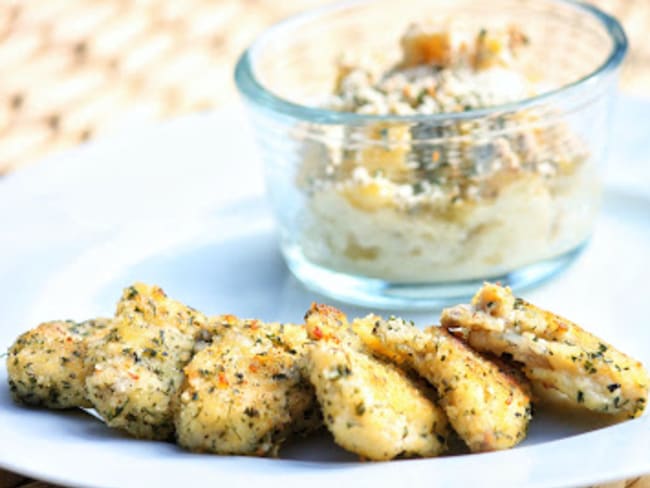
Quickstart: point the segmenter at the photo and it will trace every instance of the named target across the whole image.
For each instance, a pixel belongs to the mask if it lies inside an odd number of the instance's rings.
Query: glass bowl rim
[[[513,112],[547,103],[569,95],[584,87],[595,83],[617,69],[622,62],[628,49],[628,39],[622,26],[616,18],[593,5],[577,0],[543,0],[548,3],[565,5],[594,18],[604,26],[614,44],[605,61],[585,76],[555,89],[515,102],[459,112],[447,112],[431,114],[387,115],[364,114],[336,111],[324,108],[299,104],[277,95],[265,87],[254,74],[253,59],[257,51],[263,48],[267,41],[286,30],[290,30],[317,18],[356,6],[374,3],[378,0],[343,0],[343,1],[307,10],[274,24],[261,33],[241,55],[235,67],[235,83],[240,93],[249,100],[271,111],[291,117],[319,123],[332,124],[350,124],[372,122],[439,122],[475,119],[503,113]]]

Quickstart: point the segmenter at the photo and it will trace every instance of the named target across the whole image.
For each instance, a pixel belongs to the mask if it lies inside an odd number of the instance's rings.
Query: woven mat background
[[[258,33],[269,24],[290,14],[326,2],[322,0],[42,0],[0,0],[0,175],[37,161],[44,156],[119,129],[194,111],[212,108],[237,99],[231,74],[236,58]],[[593,0],[597,4],[623,21],[631,41],[631,52],[623,68],[622,89],[629,93],[650,97],[650,44],[646,41],[650,27],[650,0]],[[23,486],[38,488],[51,486],[0,470],[0,488]],[[601,485],[608,488],[619,487],[650,488],[650,477]]]
[[[287,15],[326,1],[319,0],[47,0],[0,0],[0,174],[6,173],[54,152],[126,126],[218,106],[237,97],[232,80],[232,69],[236,57],[265,26]],[[630,35],[632,48],[623,71],[622,86],[629,92],[650,96],[650,45],[644,37],[650,26],[650,2],[646,0],[595,0],[601,6],[622,19]]]

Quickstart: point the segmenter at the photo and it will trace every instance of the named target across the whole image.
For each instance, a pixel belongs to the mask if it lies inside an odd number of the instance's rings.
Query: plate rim
[[[606,428],[574,436],[564,439],[551,441],[536,445],[520,447],[516,450],[502,451],[496,453],[474,454],[466,459],[478,459],[477,456],[493,456],[498,459],[516,451],[537,451],[542,447],[551,444],[564,443],[568,440],[587,437],[587,441],[597,441],[605,437],[611,429],[643,431],[639,434],[643,437],[643,432],[650,433],[650,416],[647,411],[641,418]],[[193,115],[183,118],[184,122],[173,121],[159,126],[147,128],[147,132],[155,134],[172,124],[185,130],[191,129],[197,124],[216,123],[231,125],[231,110],[222,110],[206,119],[205,115]],[[75,477],[81,472],[74,473],[67,477],[62,477],[13,463],[7,464],[4,458],[0,456],[0,467],[19,473],[24,473],[29,476],[62,484],[88,484],[88,479]],[[63,155],[56,155],[55,159],[73,164],[83,164],[84,156],[91,146],[95,152],[103,147],[114,143],[115,138],[107,138],[89,144],[88,147],[75,149]],[[26,171],[19,177],[0,180],[0,191],[10,185],[22,185],[25,178],[34,177],[42,173],[46,175],[50,170],[44,161],[39,167],[47,169],[40,170],[35,166]],[[610,479],[622,479],[617,477],[606,478],[582,475],[578,473],[574,477],[580,484],[606,481]],[[650,471],[650,460],[647,460],[643,468],[639,467],[639,472],[624,474],[623,477],[643,475]],[[127,140],[131,144],[138,144],[139,139],[132,134],[128,134],[127,138],[120,134],[118,140]],[[436,459],[428,459],[410,460],[405,462],[424,463],[431,463],[431,467],[424,470],[434,469]],[[549,486],[542,480],[538,480],[526,486]],[[7,372],[3,360],[3,366],[0,371],[0,378]],[[0,452],[6,452],[5,443],[0,443]],[[371,482],[373,486],[377,486],[377,479],[373,478]],[[5,427],[0,424],[0,432],[6,432]],[[289,482],[284,482],[282,486],[292,486]],[[0,410],[0,420],[2,417],[2,410]],[[650,446],[650,440],[645,443]],[[452,458],[438,458],[442,460]],[[293,478],[291,482],[299,480]],[[97,482],[96,486],[103,486]],[[382,463],[375,466],[386,465]],[[357,485],[359,480],[354,480]],[[632,424],[634,428],[627,426]]]

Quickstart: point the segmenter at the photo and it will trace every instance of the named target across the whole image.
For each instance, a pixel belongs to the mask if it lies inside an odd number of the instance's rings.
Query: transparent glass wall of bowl
[[[532,41],[527,55],[529,71],[536,73],[552,89],[559,88],[591,73],[604,62],[615,45],[603,22],[569,2],[546,0],[412,0],[407,5],[392,0],[362,1],[334,5],[272,28],[263,35],[250,52],[254,73],[265,89],[286,100],[303,105],[318,105],[331,92],[337,71],[337,62],[342,54],[351,54],[382,60],[388,65],[398,60],[400,55],[400,38],[412,22],[432,23],[443,26],[451,24],[456,31],[475,32],[480,29],[513,24],[520,26]]]
[[[346,301],[384,308],[428,308],[464,298],[484,279],[498,279],[517,288],[545,279],[564,267],[588,239],[597,213],[599,197],[598,167],[605,163],[611,99],[616,85],[616,69],[605,69],[593,75],[618,46],[603,20],[569,3],[550,0],[440,1],[413,1],[412,13],[393,2],[359,2],[309,15],[270,30],[247,55],[250,73],[238,66],[237,82],[246,99],[265,163],[267,189],[280,232],[282,252],[295,275],[312,289]],[[337,57],[352,49],[392,64],[398,57],[399,38],[409,22],[427,17],[450,18],[458,28],[474,29],[513,22],[531,37],[531,53],[526,65],[552,91],[567,86],[549,97],[466,114],[413,119],[387,117],[380,119],[317,110],[334,86]]]

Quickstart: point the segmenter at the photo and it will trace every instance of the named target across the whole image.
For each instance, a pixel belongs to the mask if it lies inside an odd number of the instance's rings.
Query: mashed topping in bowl
[[[493,277],[531,263],[557,256],[578,246],[588,236],[597,207],[598,189],[596,174],[583,143],[550,107],[504,109],[483,116],[409,121],[395,119],[347,126],[340,135],[306,143],[298,182],[308,199],[299,246],[308,260],[335,270],[398,282],[432,282]],[[401,38],[402,60],[387,70],[370,59],[358,62],[342,61],[334,92],[325,105],[328,109],[372,115],[421,115],[460,112],[510,104],[539,94],[543,88],[526,70],[523,61],[529,39],[515,27],[467,32],[413,25]]]
[[[372,59],[354,60],[341,60],[335,91],[328,104],[328,108],[340,111],[380,115],[400,115],[446,113],[482,108],[518,101],[536,95],[536,85],[517,68],[518,54],[528,43],[528,38],[514,26],[500,30],[481,30],[473,38],[448,29],[440,31],[423,25],[413,24],[401,39],[402,57],[400,63],[387,71]]]

